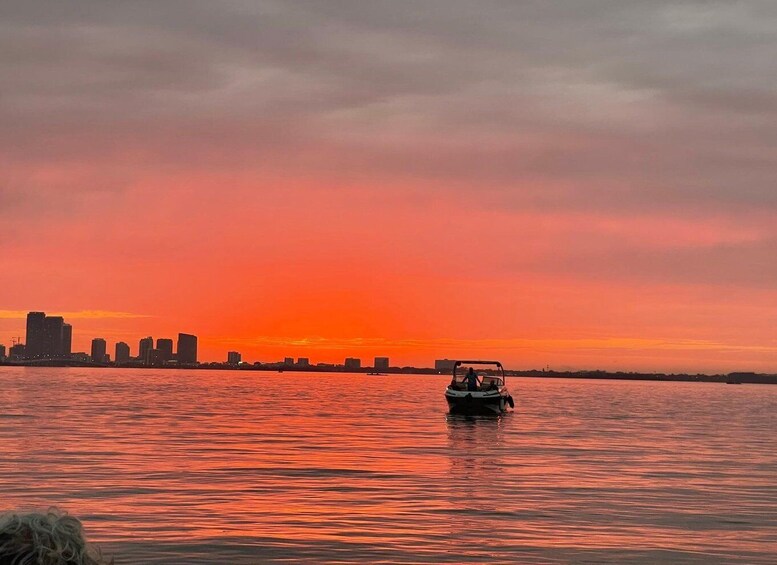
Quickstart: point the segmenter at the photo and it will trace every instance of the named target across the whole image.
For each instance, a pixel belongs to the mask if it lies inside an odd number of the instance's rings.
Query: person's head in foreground
[[[103,560],[98,550],[87,544],[80,521],[73,517],[52,508],[47,513],[31,513],[27,514],[7,513],[0,515],[0,565],[103,565],[109,562]]]

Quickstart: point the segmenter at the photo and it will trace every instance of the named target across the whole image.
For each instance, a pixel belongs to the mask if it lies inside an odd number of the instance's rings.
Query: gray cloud
[[[121,182],[104,181],[105,187],[123,187],[139,169],[277,167],[333,176],[390,177],[435,183],[458,195],[495,191],[502,207],[639,211],[650,209],[725,212],[777,209],[777,5],[773,2],[598,0],[567,2],[384,1],[148,2],[45,2],[7,1],[0,8],[0,146],[13,168],[31,170],[48,164],[91,160],[97,184],[107,167]]]

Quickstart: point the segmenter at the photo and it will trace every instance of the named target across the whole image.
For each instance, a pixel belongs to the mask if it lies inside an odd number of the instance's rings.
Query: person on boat
[[[477,391],[479,383],[477,375],[471,366],[468,371],[466,376],[467,384],[467,391]]]

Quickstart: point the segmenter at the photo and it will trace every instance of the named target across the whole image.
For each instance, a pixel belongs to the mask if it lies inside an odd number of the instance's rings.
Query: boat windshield
[[[485,389],[504,386],[505,382],[504,375],[504,370],[501,363],[489,361],[457,361],[453,370],[453,383],[458,384],[465,384],[467,380],[467,375],[471,368],[477,374],[478,380],[481,384],[481,389]],[[491,365],[494,367],[483,367],[483,365]]]
[[[499,377],[485,375],[479,372],[478,376],[478,380],[480,384],[476,390],[485,391],[500,389],[504,386],[504,381]],[[451,384],[451,387],[455,389],[463,390],[467,389],[467,380],[466,373],[462,375],[457,375]]]
[[[483,375],[480,377],[481,383],[481,387],[485,389],[493,385],[499,387],[504,385],[504,380],[498,376],[493,376]]]

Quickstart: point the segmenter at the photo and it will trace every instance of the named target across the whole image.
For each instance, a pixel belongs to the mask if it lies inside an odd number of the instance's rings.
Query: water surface
[[[517,411],[502,418],[447,416],[443,393],[448,377],[340,375],[254,372],[30,368],[3,367],[0,371],[0,498],[3,509],[30,510],[55,505],[81,518],[90,537],[120,564],[278,563],[287,562],[324,563],[774,563],[777,559],[777,386],[508,378]]]

